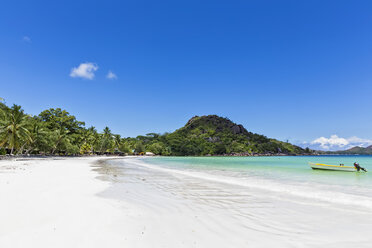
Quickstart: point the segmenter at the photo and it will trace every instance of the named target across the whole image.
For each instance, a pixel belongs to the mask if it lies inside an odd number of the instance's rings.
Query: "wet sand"
[[[0,247],[158,247],[325,247],[368,247],[372,241],[368,234],[371,227],[371,213],[356,213],[352,211],[328,210],[320,206],[282,199],[264,191],[247,189],[238,185],[218,182],[187,174],[171,172],[147,165],[137,158],[91,158],[38,159],[12,161],[8,160],[0,161]]]

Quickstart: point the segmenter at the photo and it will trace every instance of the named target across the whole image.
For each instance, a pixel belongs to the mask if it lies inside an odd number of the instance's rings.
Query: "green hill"
[[[372,155],[372,145],[367,147],[366,148],[357,146],[351,148],[346,150],[340,151],[331,152],[331,153],[336,154],[348,154],[355,155],[353,154],[364,155]]]
[[[79,121],[67,111],[59,108],[44,110],[38,116],[27,115],[19,105],[7,106],[0,100],[0,155],[21,155],[25,154],[48,155],[106,154],[142,154],[148,151],[158,155],[192,156],[215,155],[245,155],[264,154],[268,155],[277,154],[310,154],[311,150],[296,146],[247,131],[244,127],[224,118],[215,115],[201,116],[195,116],[188,121],[185,126],[171,133],[160,134],[152,133],[142,136],[124,138],[117,134],[113,134],[109,128],[105,127],[103,132],[99,132],[93,127],[86,128],[84,122]]]
[[[264,136],[247,131],[243,126],[235,123],[228,119],[214,115],[206,116],[195,116],[188,121],[185,126],[172,133],[164,135],[161,139],[162,145],[167,146],[169,155],[211,155],[236,154],[240,155],[261,154],[276,154],[280,153],[287,154],[305,154],[305,150],[292,144],[268,138]],[[147,147],[151,150],[151,146]]]

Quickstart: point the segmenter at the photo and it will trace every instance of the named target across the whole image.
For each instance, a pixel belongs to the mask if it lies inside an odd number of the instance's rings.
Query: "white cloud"
[[[117,79],[117,75],[111,71],[110,70],[106,76],[106,78],[111,79]]]
[[[339,137],[336,135],[331,135],[330,138],[322,137],[316,139],[311,142],[310,144],[315,145],[319,145],[321,148],[325,149],[329,149],[332,147],[344,147],[348,145],[349,143],[349,141],[347,139]]]
[[[96,64],[89,62],[85,62],[87,63],[82,63],[77,67],[72,68],[70,74],[71,77],[79,77],[91,80],[93,79],[95,75],[94,72],[98,70],[98,66]]]
[[[328,138],[324,137],[320,137],[310,142],[310,146],[311,145],[313,149],[330,150],[343,150],[348,149],[355,146],[365,147],[366,146],[372,145],[372,140],[360,138],[355,136],[347,138],[338,137],[337,135],[332,135]]]
[[[31,38],[28,36],[23,36],[22,40],[26,42],[31,43]]]

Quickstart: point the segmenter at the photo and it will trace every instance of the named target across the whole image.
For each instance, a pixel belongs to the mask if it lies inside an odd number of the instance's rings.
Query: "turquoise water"
[[[321,201],[336,204],[343,204],[364,207],[372,210],[372,156],[279,156],[277,157],[162,157],[148,158],[144,159],[145,162],[154,165],[167,169],[176,173],[187,173],[191,176],[203,177],[208,180],[212,180],[266,190],[298,197],[303,197],[315,201]],[[371,173],[329,171],[313,170],[309,167],[308,162],[318,162],[328,164],[342,164],[352,166],[353,162],[357,162]]]
[[[371,247],[372,239],[370,233],[372,229],[372,162],[372,156],[298,156],[292,157],[126,157],[110,162],[118,176],[114,176],[110,196],[127,201],[146,212],[150,212],[151,218],[158,217],[157,223],[171,223],[167,229],[181,227],[181,231],[190,228],[185,235],[197,240],[197,236],[205,238],[207,232],[210,241],[223,236],[219,247],[325,247],[331,248],[350,247]],[[350,165],[357,162],[371,172],[363,173],[312,170],[307,162]],[[152,229],[162,231],[158,234],[163,236],[164,224],[160,227]],[[215,245],[206,245],[200,247],[215,247]],[[196,246],[194,243],[185,247]],[[201,229],[194,232],[195,228]],[[235,245],[230,241],[236,241]]]

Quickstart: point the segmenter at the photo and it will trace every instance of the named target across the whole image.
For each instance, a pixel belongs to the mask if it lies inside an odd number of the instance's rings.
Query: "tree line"
[[[60,108],[50,108],[35,116],[26,114],[20,105],[7,106],[0,98],[0,155],[10,154],[15,155],[32,154],[51,155],[118,154],[142,154],[146,152],[151,152],[157,155],[195,156],[212,155],[224,155],[275,154],[279,153],[290,154],[312,153],[309,149],[305,150],[286,142],[270,139],[265,136],[248,132],[242,126],[240,127],[228,119],[212,115],[192,118],[185,126],[172,133],[151,133],[133,138],[129,137],[122,137],[118,134],[112,133],[109,127],[105,127],[100,133],[95,127],[85,127],[85,123],[77,120],[75,116]]]
[[[105,127],[102,132],[98,132],[95,127],[85,127],[85,123],[77,120],[75,116],[66,111],[59,108],[51,108],[42,112],[38,115],[33,116],[25,113],[21,106],[15,104],[9,108],[5,103],[0,102],[0,155],[10,154],[13,155],[32,154],[53,155],[103,154],[140,153],[146,151],[144,146],[137,138],[122,138],[120,135],[112,133],[109,127]]]

